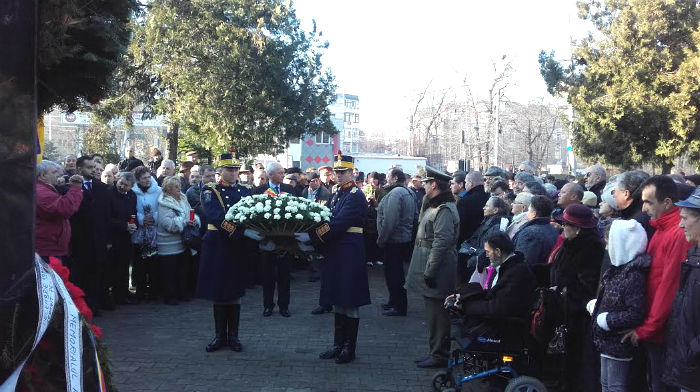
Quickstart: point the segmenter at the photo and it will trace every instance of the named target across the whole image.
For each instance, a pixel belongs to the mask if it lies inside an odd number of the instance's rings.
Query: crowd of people
[[[637,169],[610,176],[603,166],[591,165],[583,178],[538,176],[534,165],[524,161],[514,172],[492,166],[482,174],[478,171],[446,173],[430,168],[421,175],[393,167],[384,173],[362,173],[353,166],[351,157],[339,155],[333,165],[302,170],[275,163],[246,167],[229,154],[223,155],[216,166],[202,164],[195,152],[188,152],[177,173],[175,164],[154,147],[146,164],[135,157],[133,148],[127,148],[123,161],[107,164],[100,155],[67,156],[61,164],[45,160],[37,165],[36,252],[43,257],[58,257],[71,271],[71,280],[85,291],[86,301],[96,315],[117,305],[159,300],[171,306],[198,296],[214,302],[215,337],[205,350],[214,351],[226,346],[237,352],[243,349],[238,337],[240,299],[245,289],[260,283],[263,287],[263,316],[270,317],[277,305],[281,316],[290,317],[290,270],[296,263],[309,269],[309,281],[321,281],[319,305],[311,314],[335,313],[333,347],[319,356],[342,364],[355,359],[360,307],[369,303],[367,268],[382,264],[389,301],[381,305],[385,317],[403,317],[417,304],[408,304],[407,289],[423,296],[428,328],[428,355],[414,361],[419,368],[439,368],[447,366],[453,325],[449,312],[458,311],[464,318],[459,332],[464,338],[512,333],[512,319],[520,319],[534,339],[545,345],[557,339],[559,326],[566,325],[564,390],[643,391],[700,391],[700,204],[699,175],[650,175]],[[331,207],[331,222],[308,233],[296,233],[300,248],[309,256],[281,256],[270,241],[251,229],[240,230],[223,220],[224,212],[244,196],[263,193],[296,195]]]

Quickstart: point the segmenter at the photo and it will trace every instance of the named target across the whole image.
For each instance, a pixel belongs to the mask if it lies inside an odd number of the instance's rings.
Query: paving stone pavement
[[[175,306],[152,303],[121,306],[116,310],[94,320],[103,329],[104,341],[109,349],[116,386],[123,392],[161,391],[188,392],[249,391],[276,392],[431,391],[431,379],[435,371],[415,368],[412,360],[427,353],[427,332],[422,298],[409,293],[409,308],[407,317],[386,317],[381,315],[380,304],[388,300],[381,266],[370,267],[371,305],[362,307],[356,360],[349,364],[337,365],[331,360],[320,360],[317,355],[332,343],[333,314],[311,315],[310,311],[317,305],[319,284],[307,282],[307,271],[295,271],[291,286],[290,318],[284,318],[276,312],[270,317],[262,317],[262,287],[248,290],[242,301],[240,337],[245,350],[240,354],[226,349],[207,354],[203,347],[213,338],[213,319],[211,302],[196,300]]]

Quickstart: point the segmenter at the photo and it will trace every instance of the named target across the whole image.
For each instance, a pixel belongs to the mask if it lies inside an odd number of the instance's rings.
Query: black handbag
[[[192,226],[186,225],[182,233],[183,237],[183,241],[185,245],[189,248],[199,251],[201,250],[201,239],[198,226]]]
[[[566,354],[567,333],[568,333],[566,322],[568,314],[568,308],[567,289],[565,286],[560,294],[563,302],[563,322],[555,328],[553,336],[548,343],[546,353],[552,355],[561,355]]]
[[[566,354],[566,349],[567,329],[566,325],[562,324],[555,328],[554,335],[548,344],[546,350],[547,354],[554,355],[561,355]]]

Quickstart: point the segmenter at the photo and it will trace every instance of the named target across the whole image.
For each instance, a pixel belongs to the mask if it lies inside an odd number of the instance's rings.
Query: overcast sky
[[[568,58],[570,54],[570,37],[581,38],[587,33],[587,26],[577,18],[575,0],[492,1],[448,0],[415,1],[363,0],[347,1],[331,0],[294,0],[294,6],[305,30],[310,30],[312,18],[331,45],[322,60],[334,72],[339,92],[360,95],[361,128],[370,132],[404,133],[408,126],[408,114],[417,95],[430,83],[432,88],[459,87],[466,76],[474,95],[487,96],[487,86],[493,76],[492,61],[498,61],[505,53],[514,70],[507,93],[509,99],[526,102],[543,97],[550,99],[539,72],[538,55],[541,50],[556,50],[557,58]]]

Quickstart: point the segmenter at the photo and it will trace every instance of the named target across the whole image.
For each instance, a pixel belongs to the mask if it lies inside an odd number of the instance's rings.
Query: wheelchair
[[[547,392],[545,385],[537,378],[533,376],[537,372],[534,357],[532,353],[532,343],[527,332],[527,324],[525,320],[518,318],[507,318],[499,321],[512,329],[516,329],[517,333],[512,336],[496,336],[492,333],[481,333],[471,334],[467,337],[452,336],[451,340],[456,342],[457,348],[452,351],[448,363],[447,369],[439,371],[433,376],[432,383],[435,392],[468,392],[494,391],[517,392]]]

